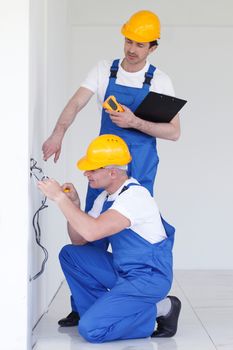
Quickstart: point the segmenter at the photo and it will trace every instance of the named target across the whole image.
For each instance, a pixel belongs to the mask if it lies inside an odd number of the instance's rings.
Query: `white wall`
[[[86,72],[100,59],[120,57],[123,53],[123,38],[120,33],[120,27],[134,11],[148,9],[156,12],[161,19],[162,31],[160,46],[150,61],[172,77],[177,96],[189,100],[181,114],[182,136],[178,142],[159,141],[159,152],[161,160],[158,173],[156,186],[157,200],[164,216],[178,228],[174,252],[175,268],[200,269],[233,269],[233,262],[231,248],[233,244],[233,238],[231,234],[231,216],[233,187],[231,183],[233,169],[231,151],[233,147],[231,132],[233,125],[232,115],[233,105],[231,96],[232,92],[233,70],[232,66],[233,54],[233,2],[229,0],[221,1],[187,1],[183,0],[169,1],[118,1],[113,11],[113,1],[100,0],[95,6],[93,1],[69,0],[69,14],[72,27],[72,45],[70,71],[70,96],[84,79]],[[69,168],[70,180],[76,182],[84,199],[86,183],[82,176],[75,169],[75,163],[83,154],[88,143],[97,134],[100,119],[94,99],[80,114],[65,140],[69,153]]]
[[[56,120],[68,97],[67,92],[67,71],[68,65],[67,60],[69,49],[69,27],[67,23],[67,4],[66,0],[60,1],[53,0],[47,1],[31,0],[30,25],[30,132],[29,147],[30,157],[34,158],[47,176],[53,177],[62,182],[65,180],[66,166],[66,148],[64,147],[60,160],[55,166],[52,158],[47,162],[43,162],[41,148],[43,143],[52,131]],[[43,313],[47,310],[48,306],[64,278],[59,265],[58,254],[62,246],[68,241],[66,231],[66,221],[52,202],[47,201],[48,208],[43,210],[40,215],[41,237],[41,243],[48,250],[49,256],[44,272],[38,279],[31,281],[30,286],[31,301],[30,318],[31,326],[34,326]],[[30,178],[30,214],[29,271],[30,277],[34,276],[40,270],[44,255],[41,249],[35,242],[35,233],[32,226],[32,217],[36,210],[40,207],[43,196],[37,188],[35,177]]]
[[[28,243],[28,141],[28,105],[29,101],[28,94],[28,53],[29,43],[28,39],[29,25],[29,1],[25,0],[21,2],[11,0],[0,3],[0,78],[1,114],[0,141],[0,149],[1,169],[0,176],[1,190],[0,213],[0,231],[1,243],[0,266],[1,285],[0,292],[0,305],[1,315],[0,319],[1,339],[1,348],[7,350],[25,350],[27,345],[28,281],[27,275]]]

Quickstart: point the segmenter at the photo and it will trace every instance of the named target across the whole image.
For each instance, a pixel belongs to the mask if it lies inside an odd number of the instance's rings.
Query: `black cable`
[[[41,230],[39,222],[40,211],[41,211],[49,206],[45,205],[47,200],[48,199],[45,195],[41,205],[38,209],[33,216],[32,223],[35,234],[36,243],[37,243],[39,247],[43,250],[44,255],[44,259],[42,262],[41,268],[39,272],[37,273],[32,277],[30,277],[30,281],[37,279],[44,271],[46,262],[47,262],[48,258],[48,252],[46,248],[41,244]],[[34,176],[38,181],[43,180],[48,177],[44,175],[42,169],[35,165],[38,163],[32,158],[30,160],[31,163],[30,168],[30,176]],[[37,170],[42,175],[41,179],[35,174],[34,170]]]
[[[34,170],[36,170],[40,173],[42,173],[42,180],[44,176],[45,178],[43,171],[41,170],[43,169],[37,166],[37,161],[33,159],[35,158],[31,158],[30,161],[30,176],[34,175],[33,176],[39,181],[40,180],[35,173]]]
[[[43,251],[45,256],[43,261],[42,262],[41,268],[39,272],[29,279],[31,280],[29,281],[37,279],[44,271],[46,262],[47,262],[48,258],[48,252],[46,248],[42,245],[40,241],[41,239],[41,231],[39,221],[39,217],[40,211],[48,207],[48,205],[45,205],[47,198],[46,196],[43,201],[42,199],[42,204],[33,216],[32,223],[34,229],[36,242],[38,245]]]

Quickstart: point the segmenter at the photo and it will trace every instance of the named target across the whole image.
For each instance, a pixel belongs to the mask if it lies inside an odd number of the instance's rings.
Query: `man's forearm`
[[[175,141],[179,138],[180,134],[180,122],[178,113],[169,123],[157,123],[144,120],[138,117],[127,107],[123,105],[124,111],[122,112],[111,111],[107,111],[113,123],[122,128],[132,128],[140,131],[145,134],[152,136],[152,137]]]
[[[96,224],[96,220],[78,208],[64,193],[60,193],[60,194],[56,201],[59,207],[63,213],[70,225],[69,227],[72,238],[71,239],[72,241],[78,240],[80,236],[86,241],[90,242],[98,239],[95,234],[98,233],[97,225]]]
[[[83,245],[87,243],[87,241],[73,228],[69,222],[67,222],[67,229],[70,239],[72,243],[72,244],[77,245]],[[79,199],[76,201],[72,201],[75,206],[80,209],[80,203]]]
[[[69,101],[65,107],[58,120],[54,129],[53,134],[56,134],[63,137],[66,131],[72,123],[79,112],[88,102],[92,96],[93,92],[86,88],[82,87],[81,86]]]
[[[73,100],[71,99],[66,106],[60,116],[57,122],[53,131],[53,134],[63,137],[65,133],[74,120],[79,110],[77,103]]]
[[[180,135],[180,130],[179,117],[178,115],[173,119],[177,118],[173,122],[167,123],[156,123],[143,120],[137,117],[134,119],[132,127],[144,133],[154,137],[168,140],[177,141]]]

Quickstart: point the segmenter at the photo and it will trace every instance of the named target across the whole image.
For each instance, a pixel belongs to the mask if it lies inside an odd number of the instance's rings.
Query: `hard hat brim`
[[[83,171],[94,170],[98,169],[102,167],[102,165],[98,163],[99,164],[91,162],[90,163],[90,159],[89,161],[85,155],[84,157],[83,157],[78,161],[76,165],[78,169]]]

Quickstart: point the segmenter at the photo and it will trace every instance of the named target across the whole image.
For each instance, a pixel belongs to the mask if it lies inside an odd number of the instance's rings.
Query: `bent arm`
[[[78,232],[78,235],[82,236],[85,241],[91,242],[114,234],[119,232],[125,228],[130,226],[130,220],[115,210],[110,209],[104,213],[99,216],[98,218],[94,218],[84,212],[74,205],[70,200],[65,194],[61,192],[57,197],[55,201],[62,212],[73,229],[73,233]]]
[[[178,140],[180,136],[180,124],[179,113],[168,123],[157,123],[144,120],[136,116],[130,109],[123,105],[124,112],[105,111],[110,114],[110,117],[113,123],[120,127],[125,128],[133,128],[151,136],[158,138],[174,141]]]
[[[94,218],[82,211],[74,200],[75,193],[70,184],[71,191],[71,195],[68,196],[64,191],[64,184],[62,188],[58,182],[53,179],[47,179],[43,181],[38,181],[37,187],[50,199],[56,202],[56,203],[66,218],[69,224],[69,234],[71,234],[72,242],[76,242],[76,244],[81,244],[80,235],[84,241],[92,242],[119,232],[124,229],[130,226],[130,220],[116,210],[110,209],[96,218]]]
[[[156,123],[144,120],[135,116],[135,120],[134,118],[131,128],[132,127],[144,133],[157,138],[169,140],[173,141],[177,141],[179,139],[180,135],[180,121],[178,113],[169,123]]]

